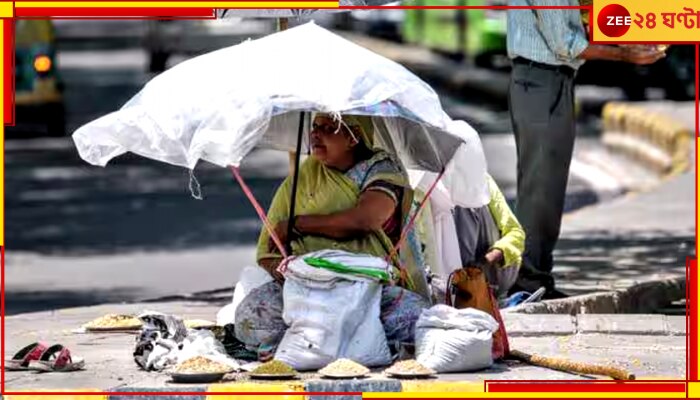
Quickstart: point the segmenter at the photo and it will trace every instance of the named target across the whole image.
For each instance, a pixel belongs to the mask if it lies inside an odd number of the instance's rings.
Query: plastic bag
[[[493,363],[492,352],[493,334],[499,328],[496,320],[488,314],[482,311],[470,308],[458,310],[445,305],[436,305],[422,313],[416,325],[416,360],[427,367],[433,369],[439,373],[471,371],[490,367]]]
[[[239,363],[227,356],[224,346],[217,340],[212,332],[207,330],[187,330],[181,318],[176,316],[157,312],[147,311],[138,316],[143,323],[143,328],[137,339],[136,347],[133,354],[135,362],[143,369],[149,371],[162,371],[193,357],[202,356],[229,366],[235,369],[239,369]]]
[[[137,316],[143,323],[141,333],[137,338],[137,342],[133,353],[134,361],[143,369],[147,371],[160,371],[177,363],[177,354],[180,348],[181,343],[187,337],[187,330],[182,319],[176,316],[150,311],[146,311]]]
[[[247,296],[250,291],[264,284],[273,280],[269,273],[263,269],[257,266],[249,266],[244,268],[241,273],[239,281],[235,285],[232,302],[221,309],[217,314],[217,326],[223,326],[234,323],[236,310],[241,301]]]
[[[182,349],[177,353],[177,359],[179,364],[191,358],[198,356],[202,356],[212,360],[229,366],[237,370],[241,367],[236,361],[228,356],[224,347],[215,337],[211,331],[205,330],[191,330],[183,342]]]
[[[81,157],[91,164],[105,166],[109,160],[127,152],[192,169],[202,160],[223,167],[240,166],[243,158],[257,147],[293,152],[296,147],[299,111],[341,112],[345,114],[373,116],[376,127],[375,141],[397,156],[405,168],[433,171],[434,176],[445,168],[442,180],[452,200],[463,207],[481,207],[489,201],[486,178],[486,161],[478,133],[465,122],[452,120],[442,108],[439,96],[432,88],[401,65],[353,43],[313,23],[307,24],[192,58],[158,75],[120,109],[82,126],[72,136]],[[305,55],[310,48],[325,50],[323,59],[310,61]]]
[[[380,317],[380,307],[382,287],[378,281],[367,277],[350,276],[340,273],[307,265],[303,256],[293,260],[288,266],[283,294],[284,302],[283,319],[289,327],[278,347],[275,358],[288,364],[298,370],[312,370],[319,369],[339,358],[347,358],[369,367],[387,365],[391,363],[391,356]],[[380,270],[386,268],[386,264],[376,263],[376,257],[344,253],[342,257],[349,257],[353,259],[352,265],[364,265],[369,268],[376,267]],[[372,262],[362,263],[361,257],[370,257]],[[318,252],[306,256],[318,256]]]

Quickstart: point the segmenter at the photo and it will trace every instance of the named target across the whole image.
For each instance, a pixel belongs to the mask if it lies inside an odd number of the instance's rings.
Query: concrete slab
[[[687,333],[687,323],[686,316],[666,316],[665,320],[666,322],[666,330],[667,334],[672,335],[676,335],[685,336]]]
[[[662,335],[666,333],[666,325],[664,315],[646,315],[642,314],[638,315],[634,314],[630,315],[585,314],[577,316],[578,330],[581,333],[596,333],[594,332],[617,334],[656,335]]]
[[[356,392],[365,393],[388,392],[402,392],[402,386],[400,381],[392,379],[376,379],[374,380],[345,380],[339,381],[317,380],[307,381],[305,387],[307,392]],[[320,395],[311,395],[306,397],[309,400],[361,400],[363,396],[359,395],[328,396]]]
[[[575,318],[569,315],[557,314],[546,315],[534,314],[504,313],[503,317],[507,332],[511,336],[534,336],[557,335],[571,335],[576,333]]]
[[[160,388],[127,388],[123,389],[117,389],[112,391],[125,393],[122,395],[110,395],[108,400],[133,400],[137,398],[140,400],[159,400],[163,399],[163,395],[159,396],[158,393],[164,390]],[[199,395],[169,395],[166,397],[170,400],[205,400],[207,396],[203,393],[206,391],[206,387],[199,387],[197,388],[193,388],[187,389],[187,392],[199,392],[203,394]],[[154,395],[140,394],[137,396],[128,393],[133,393],[135,392],[152,392]]]
[[[529,353],[552,357],[562,357],[576,361],[607,365],[617,365],[628,370],[639,378],[654,376],[665,376],[669,379],[683,379],[686,375],[686,351],[685,338],[681,336],[632,335],[620,334],[604,334],[596,333],[557,337],[516,337],[511,339],[511,348]],[[541,378],[533,378],[531,374],[526,374],[531,378],[516,378],[519,379],[583,379],[579,375],[565,374],[570,378],[555,378],[551,371],[544,369],[539,369]]]
[[[550,314],[568,314],[572,315],[583,314],[634,314],[654,312],[671,303],[685,297],[686,293],[686,280],[685,275],[678,275],[674,277],[656,277],[623,289],[573,296],[568,298],[521,305],[504,310],[505,313]],[[612,280],[608,283],[619,283]]]

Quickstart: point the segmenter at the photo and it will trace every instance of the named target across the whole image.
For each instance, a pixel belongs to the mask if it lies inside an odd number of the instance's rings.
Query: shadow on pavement
[[[89,289],[79,290],[54,290],[38,291],[8,290],[5,294],[5,314],[8,316],[30,312],[35,312],[74,307],[90,306],[107,303],[118,303],[123,302],[125,298],[134,298],[140,291],[128,288],[116,288],[105,290],[106,289],[93,290]]]
[[[568,235],[559,241],[555,255],[555,277],[566,289],[567,293],[575,294],[588,293],[594,288],[615,289],[609,285],[635,281],[642,281],[652,279],[654,275],[685,275],[686,257],[695,257],[695,237],[691,234],[673,234],[666,232],[629,232],[591,231],[575,235]]]

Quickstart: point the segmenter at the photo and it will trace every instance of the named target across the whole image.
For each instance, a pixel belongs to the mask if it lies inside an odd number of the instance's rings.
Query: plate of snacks
[[[87,332],[138,332],[142,327],[142,321],[136,317],[131,315],[113,314],[108,314],[84,324],[83,327]]]
[[[188,329],[211,329],[215,327],[216,327],[216,323],[207,320],[197,319],[191,319],[187,320],[184,320],[185,327]]]
[[[322,377],[333,379],[356,379],[366,377],[370,371],[367,367],[348,359],[338,359],[325,367],[319,371]]]
[[[424,366],[415,360],[406,360],[397,362],[389,368],[385,370],[386,374],[392,377],[400,379],[423,379],[433,377],[437,372]]]
[[[197,356],[184,361],[176,366],[170,374],[174,382],[183,383],[207,383],[216,382],[222,380],[225,375],[235,370],[229,366],[202,356]]]
[[[297,375],[297,371],[282,361],[276,360],[272,360],[260,365],[251,371],[249,375],[252,379],[271,380],[275,380],[294,379]]]

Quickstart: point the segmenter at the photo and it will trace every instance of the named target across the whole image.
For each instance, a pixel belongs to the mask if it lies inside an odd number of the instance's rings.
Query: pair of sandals
[[[37,342],[29,345],[23,348],[16,353],[13,358],[7,361],[6,369],[9,371],[21,371],[32,370],[42,372],[68,372],[80,370],[84,368],[85,363],[84,359],[77,357],[72,357],[71,353],[69,349],[60,344],[56,344],[49,346],[41,342]]]

